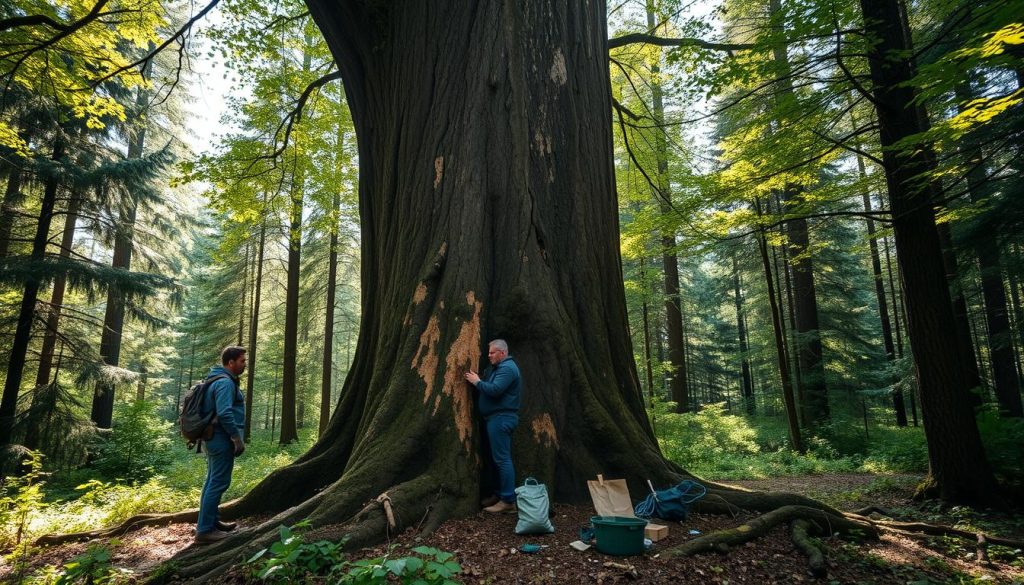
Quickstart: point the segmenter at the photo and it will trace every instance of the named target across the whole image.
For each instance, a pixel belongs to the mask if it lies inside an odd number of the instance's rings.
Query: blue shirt
[[[517,414],[520,407],[521,378],[519,369],[512,356],[508,356],[492,368],[488,374],[477,383],[476,387],[479,391],[478,407],[481,413],[485,418],[502,413]]]
[[[219,427],[231,437],[238,437],[243,438],[245,419],[245,400],[239,388],[239,380],[222,366],[214,366],[210,371],[206,379],[221,375],[226,377],[214,381],[207,389],[208,395],[203,407],[203,412],[209,412],[209,398],[213,397]]]

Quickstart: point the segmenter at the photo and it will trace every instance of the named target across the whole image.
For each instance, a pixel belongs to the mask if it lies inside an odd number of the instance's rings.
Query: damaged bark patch
[[[436,190],[440,184],[443,177],[444,165],[444,156],[439,156],[435,159],[434,164],[435,176],[433,184],[434,189]]]
[[[468,371],[478,369],[480,352],[480,317],[482,302],[476,300],[474,291],[469,291],[466,296],[467,304],[473,308],[473,317],[462,324],[458,336],[448,351],[443,389],[443,393],[452,398],[454,419],[459,438],[467,452],[471,451],[470,439],[473,427],[472,402],[464,375]]]
[[[412,360],[411,368],[416,370],[425,383],[424,404],[428,402],[432,393],[438,365],[438,358],[436,346],[440,336],[438,317],[434,314],[429,320],[426,327],[421,335],[418,349]]]
[[[557,433],[549,413],[544,413],[534,418],[531,422],[531,428],[533,433],[534,441],[539,444],[543,442],[544,446],[549,448],[553,446],[559,448]]]
[[[426,297],[428,292],[427,287],[425,283],[420,283],[417,287],[414,293],[413,300],[413,305],[419,305]]]
[[[565,85],[567,81],[567,68],[565,58],[561,50],[557,48],[554,52],[552,66],[550,72],[550,77],[552,81],[558,85]]]

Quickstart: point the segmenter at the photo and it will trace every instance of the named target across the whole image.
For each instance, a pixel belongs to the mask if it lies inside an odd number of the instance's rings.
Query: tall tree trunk
[[[18,206],[23,196],[21,187],[25,171],[19,166],[12,166],[9,172],[3,200],[0,206],[0,258],[6,257],[9,253],[11,232],[13,228]]]
[[[648,404],[653,406],[654,398],[654,384],[651,349],[649,309],[647,301],[647,285],[646,276],[644,268],[644,259],[641,254],[640,261],[640,278],[642,286],[642,302],[641,306],[643,326],[643,336],[645,367],[646,384],[648,396]]]
[[[40,360],[36,380],[36,387],[49,384],[64,298],[67,280],[66,274],[62,273],[55,277],[49,305],[45,330],[42,345],[40,351]],[[81,201],[81,191],[73,188],[70,193],[59,252],[59,256],[63,261],[70,257]],[[34,447],[25,443],[30,449]]]
[[[947,221],[936,225],[942,250],[943,269],[952,292],[952,304],[954,312],[954,323],[957,334],[956,341],[959,351],[958,355],[965,377],[964,384],[970,406],[975,407],[982,405],[982,393],[984,389],[972,335],[969,309],[958,277],[959,269],[950,226]]]
[[[799,353],[791,349],[795,346],[795,311],[787,257],[785,247],[781,247],[781,254],[780,249],[773,245],[771,249],[771,257],[774,270],[774,278],[778,289],[777,293],[783,339],[782,349],[790,366],[790,378],[794,391],[799,424],[802,428],[807,426],[808,420],[799,364]],[[780,254],[783,259],[781,268],[779,258]],[[788,329],[786,324],[787,314],[789,322]],[[781,205],[777,206],[781,215]]]
[[[250,272],[250,246],[248,238],[245,243],[245,250],[243,262],[243,271],[241,287],[241,299],[239,305],[243,309],[239,311],[237,338],[236,345],[242,346],[244,338],[244,329],[247,313],[247,309],[248,305],[247,301],[249,285],[248,281]]]
[[[869,246],[873,280],[875,285],[876,299],[878,304],[883,342],[887,360],[891,368],[896,358],[896,351],[892,331],[877,242],[874,222],[870,215],[866,221],[867,235]],[[901,390],[894,386],[892,393],[892,399],[897,425],[904,428],[908,423],[904,398]],[[866,212],[872,212],[870,196],[866,190],[862,194],[863,204]],[[862,157],[857,155],[858,168],[861,178],[866,177],[866,171]]]
[[[914,54],[909,42],[905,37],[897,0],[860,0],[866,33],[877,41],[868,51],[870,72],[883,152],[883,162],[893,217],[893,225],[907,308],[908,332],[918,377],[928,445],[931,480],[941,498],[948,501],[992,501],[998,498],[995,479],[988,462],[965,390],[969,373],[958,353],[958,332],[943,263],[942,248],[935,222],[934,200],[929,186],[920,181],[920,175],[935,168],[927,145],[919,145],[908,151],[896,152],[894,143],[928,129],[922,117],[916,115],[913,90],[910,82],[914,74],[913,65],[908,56]]]
[[[792,285],[794,328],[794,344],[801,395],[801,407],[805,415],[805,424],[818,427],[829,419],[829,405],[819,328],[816,287],[814,279],[807,220],[799,216],[803,189],[796,184],[787,184],[782,191],[786,213],[797,215],[786,222],[789,258],[789,264],[792,270]],[[781,66],[776,97],[781,105],[798,99],[793,88],[787,44],[779,42],[772,47],[773,60]],[[769,13],[777,19],[782,10],[782,0],[769,0]]]
[[[993,384],[1001,416],[1024,417],[1024,406],[1021,401],[1020,382],[1016,368],[1010,326],[999,248],[993,232],[981,229],[976,236],[975,250],[977,255],[984,301],[989,353],[993,374]],[[990,194],[985,185],[986,170],[980,149],[976,149],[968,158],[967,186],[971,201],[975,204],[983,204]],[[961,111],[964,104],[974,97],[970,89],[963,84],[959,84],[956,89]]]
[[[304,181],[300,173],[294,180],[290,195],[288,265],[286,284],[284,339],[281,402],[281,423],[279,441],[283,446],[298,439],[297,428],[297,356],[298,334],[298,307],[299,299],[303,201],[304,201]]]
[[[763,229],[758,234],[758,244],[765,275],[778,359],[778,366],[782,387],[782,395],[787,417],[790,441],[794,450],[804,454],[805,450],[802,440],[797,408],[789,371],[789,360],[786,354],[785,335],[780,307],[775,295],[771,264],[769,259],[767,239]],[[760,218],[761,210],[760,202],[755,199],[755,207]]]
[[[251,440],[252,418],[254,399],[254,385],[257,362],[258,331],[260,314],[261,291],[263,276],[263,267],[266,233],[266,219],[260,224],[260,233],[256,259],[255,289],[252,298],[251,321],[249,331],[249,338],[247,355],[248,363],[246,388],[245,421],[244,435],[247,442]]]
[[[26,279],[18,318],[10,352],[3,394],[0,398],[0,446],[10,444],[16,413],[17,401],[21,385],[36,307],[41,280],[31,272]],[[32,262],[43,263],[60,180],[59,173],[55,168],[54,174],[46,178],[37,226],[30,257]],[[64,138],[58,129],[51,158],[55,161],[60,161],[64,156],[65,147]]]
[[[32,400],[33,409],[37,402],[37,394],[43,386],[49,385],[66,285],[66,274],[62,273],[55,277],[49,305],[43,340],[40,350],[40,360]],[[81,195],[79,189],[72,189],[70,193],[63,231],[59,256],[64,261],[70,256],[81,199]],[[40,437],[47,432],[40,424],[28,425],[23,445],[30,449],[38,448]],[[49,416],[46,422],[51,421]]]
[[[756,409],[748,355],[748,349],[746,328],[741,289],[740,277],[735,250],[732,255],[734,298],[737,320],[737,325],[739,348],[741,359],[741,391],[747,413],[751,415],[755,414]]]
[[[123,296],[116,288],[111,287],[108,292],[100,344],[100,356],[106,365],[119,366],[120,362],[121,340],[124,325],[125,303]],[[121,213],[116,228],[112,261],[111,266],[116,270],[130,272],[134,241],[134,227],[138,206],[138,197],[134,194],[128,194],[129,199]],[[111,428],[112,424],[115,390],[114,385],[106,381],[97,382],[93,398],[90,418],[100,428]],[[132,131],[128,142],[127,159],[140,159],[145,151],[146,121],[140,121]],[[139,88],[135,103],[137,112],[141,114],[146,112],[149,102],[149,89]],[[142,70],[142,77],[148,79],[153,61],[148,61]]]
[[[125,302],[121,292],[112,286],[108,291],[99,351],[104,363],[110,366],[120,366],[121,340],[124,326]],[[134,241],[134,226],[139,202],[133,195],[129,195],[130,199],[119,218],[115,236],[111,267],[117,270],[130,271]],[[108,381],[97,382],[92,402],[90,419],[100,428],[112,428],[115,389],[114,385]],[[128,159],[140,158],[144,149],[145,128],[140,128],[128,147]]]
[[[669,363],[671,371],[669,381],[671,399],[677,404],[675,411],[681,413],[690,411],[690,402],[684,345],[678,260],[675,250],[676,240],[674,231],[664,228],[662,235],[666,327],[669,352]],[[656,198],[659,204],[661,213],[666,215],[672,212],[672,191],[668,176],[668,154],[664,126],[664,115],[665,111],[662,85],[660,79],[660,65],[656,62],[652,68],[652,110],[655,120],[655,151],[657,170]],[[653,2],[648,0],[646,6],[646,15],[649,30],[654,30],[657,25]],[[661,57],[659,49],[656,61],[660,62]]]

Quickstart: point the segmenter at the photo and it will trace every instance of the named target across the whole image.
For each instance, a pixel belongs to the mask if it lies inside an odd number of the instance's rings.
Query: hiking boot
[[[498,503],[500,499],[497,495],[493,495],[488,497],[481,500],[480,505],[485,508],[492,506]]]
[[[234,531],[237,526],[237,522],[226,522],[218,520],[215,525],[216,529],[223,532],[230,532]]]
[[[215,529],[213,531],[197,534],[194,541],[197,544],[208,544],[220,541],[226,539],[230,535],[225,532]]]
[[[516,513],[518,512],[516,504],[513,502],[498,501],[497,503],[491,506],[484,508],[484,511],[490,513]]]

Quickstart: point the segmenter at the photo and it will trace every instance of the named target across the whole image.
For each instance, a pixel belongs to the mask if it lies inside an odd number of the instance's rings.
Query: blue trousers
[[[222,496],[230,485],[234,460],[234,447],[228,435],[219,429],[210,440],[203,442],[203,448],[206,452],[207,460],[207,476],[202,491],[196,533],[201,534],[211,532],[215,529],[219,514],[218,509]]]
[[[511,503],[515,501],[515,474],[511,454],[511,446],[512,434],[518,425],[518,416],[514,414],[507,414],[503,413],[494,415],[486,420],[486,427],[492,458],[498,473],[498,496],[502,501]]]

